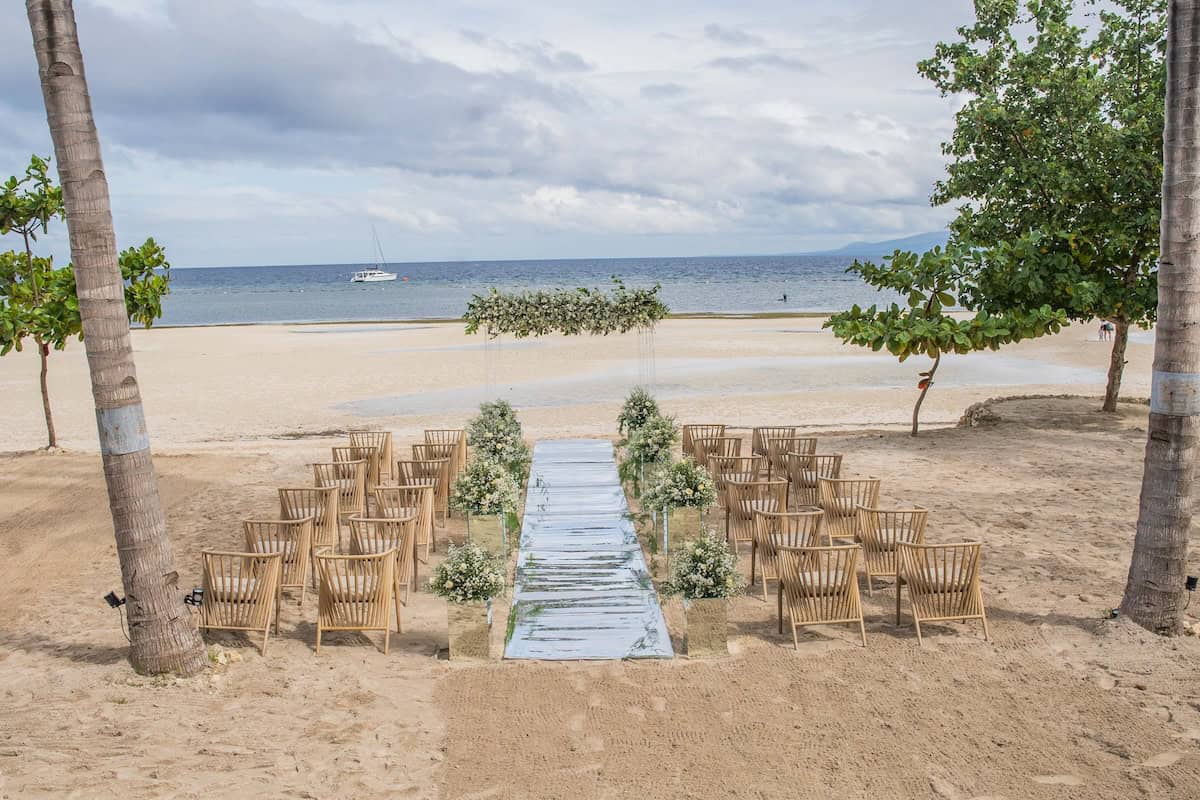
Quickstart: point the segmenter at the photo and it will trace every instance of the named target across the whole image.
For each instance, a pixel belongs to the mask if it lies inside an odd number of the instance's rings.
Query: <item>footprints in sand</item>
[[[1032,778],[1035,783],[1046,785],[1080,786],[1084,785],[1084,780],[1076,775],[1068,774],[1061,774],[1057,775],[1039,775]]]
[[[1180,760],[1186,754],[1176,751],[1168,751],[1151,756],[1144,762],[1142,766],[1158,768],[1171,766]]]

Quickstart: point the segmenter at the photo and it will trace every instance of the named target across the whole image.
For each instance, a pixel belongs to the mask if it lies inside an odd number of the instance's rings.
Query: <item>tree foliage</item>
[[[578,288],[573,290],[529,291],[503,293],[493,287],[487,295],[473,295],[463,319],[467,322],[466,332],[470,334],[482,329],[491,339],[506,333],[520,338],[558,333],[566,335],[624,333],[634,329],[652,327],[666,316],[669,310],[659,298],[660,285],[645,289],[629,289],[619,279],[613,278],[614,287],[610,294],[598,289]]]
[[[63,217],[62,189],[52,181],[47,160],[33,155],[23,177],[11,176],[0,188],[0,235],[19,235],[22,242],[22,249],[0,252],[0,355],[22,350],[25,339],[34,339],[42,362],[41,390],[50,447],[56,445],[46,377],[48,356],[51,349],[62,350],[73,336],[82,339],[83,331],[74,273],[71,265],[56,267],[52,258],[34,255],[33,248],[39,235],[47,232],[52,222]],[[130,320],[149,328],[162,314],[162,298],[169,290],[169,263],[162,248],[150,237],[141,246],[125,249],[118,257],[124,288],[126,310]]]
[[[911,252],[897,251],[880,265],[857,261],[847,270],[857,273],[869,284],[877,288],[894,290],[905,296],[906,305],[872,306],[865,309],[858,306],[830,317],[824,325],[844,342],[889,352],[902,362],[914,355],[924,355],[934,360],[930,370],[921,373],[920,391],[913,414],[913,436],[918,432],[919,409],[943,354],[952,353],[963,354],[985,349],[996,350],[1002,345],[1059,331],[1067,321],[1066,312],[1044,305],[1034,309],[997,313],[981,310],[971,315],[953,314],[950,309],[962,304],[961,298],[974,292],[972,254],[956,249],[935,248],[919,256]]]
[[[1162,165],[1163,100],[1165,91],[1165,0],[1115,0],[1096,10],[1092,32],[1072,22],[1073,0],[977,0],[975,24],[958,28],[958,41],[937,44],[934,55],[917,67],[945,95],[964,99],[952,138],[942,146],[949,159],[946,178],[935,185],[933,204],[959,203],[958,216],[950,225],[955,242],[971,250],[976,272],[963,298],[965,307],[996,313],[1051,305],[1076,321],[1100,317],[1117,323],[1120,342],[1115,342],[1106,406],[1114,404],[1120,381],[1126,332],[1130,324],[1147,327],[1155,321]]]

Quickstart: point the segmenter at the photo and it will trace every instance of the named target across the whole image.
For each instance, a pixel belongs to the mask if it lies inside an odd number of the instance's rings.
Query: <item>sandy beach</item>
[[[776,630],[774,605],[752,592],[732,603],[729,658],[648,662],[459,664],[447,662],[445,606],[426,591],[415,593],[387,657],[367,635],[330,635],[319,657],[313,653],[315,595],[302,611],[290,602],[265,657],[239,635],[211,636],[214,669],[197,679],[142,678],[128,668],[119,620],[99,599],[120,584],[81,345],[51,357],[51,383],[63,453],[35,453],[44,436],[34,354],[0,359],[6,422],[0,445],[0,797],[156,797],[671,798],[1157,798],[1194,796],[1200,777],[1200,637],[1161,639],[1107,615],[1123,589],[1137,510],[1146,409],[1133,402],[1103,416],[1095,399],[1029,399],[997,403],[993,422],[975,428],[954,426],[967,405],[1002,395],[1098,395],[1109,355],[1089,325],[992,353],[946,359],[924,409],[925,432],[914,440],[906,430],[921,364],[841,346],[812,319],[667,320],[655,336],[653,360],[641,357],[637,337],[529,340],[490,347],[454,323],[186,328],[134,332],[136,357],[181,586],[200,583],[200,550],[238,546],[241,519],[275,513],[275,487],[304,481],[348,426],[392,429],[400,453],[428,427],[460,427],[481,400],[504,395],[518,408],[528,439],[615,435],[615,412],[631,384],[652,379],[664,410],[684,421],[735,425],[796,424],[816,430],[823,451],[844,453],[847,472],[879,476],[884,502],[927,506],[930,541],[982,540],[983,583],[994,641],[985,643],[977,625],[931,625],[919,647],[907,616],[896,626],[890,582],[863,596],[868,648],[849,627],[820,627],[803,634],[798,651]],[[1147,395],[1152,339],[1139,333],[1131,344],[1124,395]],[[664,608],[675,647],[681,645],[682,609],[672,600]],[[439,536],[462,539],[457,516]],[[1192,605],[1187,623],[1200,628],[1200,606]]]

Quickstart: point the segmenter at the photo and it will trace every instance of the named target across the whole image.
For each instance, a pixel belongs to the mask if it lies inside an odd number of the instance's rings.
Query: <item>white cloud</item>
[[[462,0],[403,6],[384,0],[120,0],[78,0],[76,5],[120,232],[154,233],[182,264],[358,260],[368,219],[376,219],[382,236],[413,259],[661,254],[668,245],[678,254],[756,252],[826,246],[832,238],[883,238],[940,226],[953,212],[928,208],[927,197],[944,164],[938,146],[951,129],[954,102],[929,93],[914,64],[972,14],[969,0],[898,5],[882,0],[854,0],[834,6],[746,0],[736,6],[705,0],[682,7],[626,1],[566,7],[525,0]],[[17,172],[31,151],[50,152],[24,14],[18,3],[0,6],[0,173]]]

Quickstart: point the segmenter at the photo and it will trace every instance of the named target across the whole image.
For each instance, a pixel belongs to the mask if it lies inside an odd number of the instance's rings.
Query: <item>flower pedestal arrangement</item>
[[[716,502],[715,486],[707,471],[689,458],[666,467],[658,471],[642,496],[642,505],[645,510],[663,511],[663,552],[700,536],[704,529],[701,521],[704,510]]]
[[[449,652],[451,660],[488,660],[490,656],[491,622],[490,602],[474,602],[472,603],[450,603],[447,607],[447,620],[449,636]]]
[[[482,514],[468,513],[467,520],[467,537],[469,541],[474,542],[490,552],[502,556],[506,554],[505,522],[503,514]]]
[[[724,598],[706,598],[684,601],[685,623],[685,651],[690,658],[712,657],[727,655],[728,600]]]
[[[737,568],[737,557],[724,540],[711,531],[705,531],[697,538],[679,546],[671,563],[670,579],[661,586],[663,594],[681,596],[684,602],[686,631],[684,639],[685,651],[689,657],[713,657],[727,654],[727,625],[728,599],[740,593],[743,585],[742,577]]]
[[[435,569],[429,585],[433,593],[449,601],[447,608],[447,623],[451,660],[474,660],[490,658],[490,605],[492,598],[502,593],[506,585],[504,564],[498,555],[490,552],[475,542],[468,542],[461,547],[450,546],[447,556]]]

